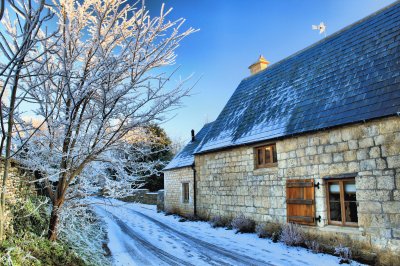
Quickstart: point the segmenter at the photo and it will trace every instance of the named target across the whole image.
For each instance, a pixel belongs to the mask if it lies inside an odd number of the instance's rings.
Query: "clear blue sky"
[[[172,139],[180,139],[189,140],[191,128],[198,132],[206,121],[214,121],[241,80],[249,75],[248,66],[256,61],[260,53],[272,64],[320,40],[324,37],[311,29],[311,24],[319,24],[322,20],[327,26],[327,34],[331,34],[352,23],[396,1],[393,0],[267,0],[249,0],[245,1],[231,0],[147,0],[146,4],[152,11],[158,9],[164,1],[167,7],[173,7],[171,18],[185,17],[188,26],[192,26],[201,30],[184,40],[178,51],[177,65],[181,65],[180,75],[187,76],[194,73],[194,79],[203,76],[194,89],[191,97],[184,100],[184,106],[169,115],[177,115],[162,125]]]

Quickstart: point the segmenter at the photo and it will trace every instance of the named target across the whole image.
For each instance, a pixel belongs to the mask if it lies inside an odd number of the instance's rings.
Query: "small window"
[[[327,181],[328,218],[329,224],[345,226],[357,226],[358,222],[357,207],[356,192],[355,179],[354,178],[350,179],[336,180],[331,180]]]
[[[276,144],[272,144],[272,145],[268,145],[260,147],[255,148],[255,156],[256,168],[260,168],[271,167],[276,166],[277,160]]]
[[[188,203],[189,201],[189,183],[182,183],[182,199],[183,203]]]

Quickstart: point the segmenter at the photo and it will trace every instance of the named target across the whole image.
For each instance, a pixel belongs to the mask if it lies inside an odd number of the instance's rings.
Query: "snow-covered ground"
[[[339,258],[324,254],[315,254],[303,248],[293,247],[288,247],[281,243],[273,243],[269,240],[259,238],[254,234],[237,234],[232,230],[227,230],[223,228],[214,229],[207,222],[180,222],[178,217],[164,215],[156,212],[155,206],[139,204],[126,203],[116,200],[106,201],[107,205],[99,205],[95,208],[97,213],[102,217],[108,228],[109,247],[111,251],[115,265],[248,265],[338,265]],[[352,265],[361,265],[356,263]]]

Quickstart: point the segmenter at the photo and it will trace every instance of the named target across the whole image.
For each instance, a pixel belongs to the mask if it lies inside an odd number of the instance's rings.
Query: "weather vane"
[[[321,34],[324,33],[325,38],[326,36],[326,30],[327,26],[322,22],[318,25],[312,25],[312,30],[319,30],[320,35]]]

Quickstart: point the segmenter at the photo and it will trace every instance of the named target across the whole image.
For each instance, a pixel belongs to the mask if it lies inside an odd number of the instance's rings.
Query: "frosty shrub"
[[[12,220],[12,226],[13,232],[9,232],[12,234],[17,233],[31,232],[39,236],[45,235],[47,227],[49,220],[49,212],[48,199],[43,196],[31,196],[24,199],[17,199],[11,211],[13,219]]]
[[[293,223],[288,223],[282,227],[282,231],[279,239],[287,245],[292,246],[296,246],[301,244],[304,243],[304,237],[303,233],[298,225]]]
[[[169,208],[165,208],[165,214],[166,216],[170,215],[174,215],[179,214],[179,212],[178,208],[174,207],[167,207]]]
[[[273,243],[277,243],[278,242],[280,237],[281,231],[276,231],[278,232],[273,232],[272,236],[271,234],[271,239]]]
[[[199,221],[201,220],[198,216],[191,214],[187,214],[189,215],[185,215],[185,218],[189,221]]]
[[[262,224],[257,224],[256,228],[255,229],[256,233],[259,238],[267,238],[269,237],[269,233],[266,227],[268,225],[265,223],[260,223]]]
[[[305,244],[309,250],[310,249],[313,253],[319,253],[320,251],[320,245],[317,240],[307,240],[306,239]]]
[[[246,217],[242,214],[240,214],[232,220],[231,224],[232,228],[236,230],[236,233],[253,233],[255,230],[255,221],[252,220]]]
[[[279,223],[268,222],[266,223],[262,223],[257,225],[255,230],[259,238],[271,238],[273,242],[277,242],[281,233],[282,227]]]
[[[339,246],[335,247],[335,255],[338,255],[340,258],[340,262],[338,263],[342,264],[345,263],[349,264],[351,263],[352,253],[349,247],[346,247],[341,244]]]
[[[11,235],[4,241],[0,245],[0,265],[14,266],[21,265],[25,266],[42,265],[51,266],[51,265],[74,266],[100,265],[100,264],[90,263],[85,263],[70,246],[67,245],[61,241],[55,242],[50,241],[43,237],[37,235],[31,232],[26,232],[23,234],[15,235]],[[107,266],[111,264],[101,264]]]
[[[60,228],[58,231],[59,239],[70,246],[73,251],[80,256],[87,265],[102,265],[106,266],[111,265],[111,258],[107,255],[109,250],[106,243],[108,242],[106,229],[103,223],[96,214],[90,205],[80,204],[82,201],[77,202],[73,200],[69,201],[65,206],[68,207],[62,210],[60,214]]]
[[[221,216],[217,215],[217,216],[212,217],[209,222],[210,224],[213,228],[222,227],[227,227],[230,223],[229,219],[225,218]]]

